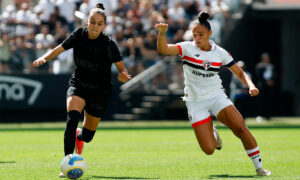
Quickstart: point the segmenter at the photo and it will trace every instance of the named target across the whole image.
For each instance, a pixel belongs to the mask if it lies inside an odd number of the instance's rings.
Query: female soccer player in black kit
[[[73,48],[75,64],[76,68],[69,81],[69,87],[67,91],[67,121],[64,136],[64,149],[65,155],[73,153],[75,147],[76,153],[81,154],[83,149],[83,142],[89,142],[92,140],[99,122],[107,107],[109,98],[112,94],[111,73],[111,66],[113,62],[119,71],[118,80],[124,83],[131,78],[126,69],[122,60],[122,57],[114,41],[104,34],[102,32],[106,25],[106,13],[105,15],[103,4],[98,3],[96,7],[90,11],[90,13],[87,24],[87,28],[80,28],[72,32],[63,42],[63,43],[33,62],[33,66],[39,66],[54,58],[64,51]],[[77,128],[81,113],[84,108],[84,120],[82,130]],[[61,173],[59,176],[63,176]]]

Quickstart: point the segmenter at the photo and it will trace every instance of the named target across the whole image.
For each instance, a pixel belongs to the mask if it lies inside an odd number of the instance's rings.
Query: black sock
[[[77,139],[81,141],[83,140],[83,141],[88,143],[89,142],[92,140],[96,131],[92,131],[84,127],[83,127],[81,132],[78,133],[77,138]]]
[[[67,113],[67,120],[66,127],[64,135],[64,148],[65,156],[69,154],[72,154],[74,150],[75,146],[76,131],[80,117],[80,112],[76,111],[77,110],[73,110]]]

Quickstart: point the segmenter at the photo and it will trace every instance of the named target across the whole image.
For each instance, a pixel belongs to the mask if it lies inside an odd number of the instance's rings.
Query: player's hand
[[[38,59],[33,62],[33,66],[38,67],[46,63],[47,62],[44,58],[40,58]]]
[[[123,72],[121,73],[119,73],[118,78],[119,81],[123,83],[124,83],[131,79],[131,75],[127,74],[129,73]]]
[[[162,23],[158,23],[160,24],[156,24],[155,26],[158,30],[160,33],[166,33],[168,29],[168,24]]]
[[[259,90],[255,87],[253,88],[249,88],[249,92],[250,96],[257,96],[259,94]]]

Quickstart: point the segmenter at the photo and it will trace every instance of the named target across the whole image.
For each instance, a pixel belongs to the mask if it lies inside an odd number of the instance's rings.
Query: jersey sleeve
[[[74,47],[78,38],[77,35],[78,30],[73,31],[64,41],[63,41],[61,45],[62,45],[62,47],[66,50],[70,49]]]
[[[108,55],[110,59],[113,63],[117,62],[122,61],[122,56],[115,42],[111,40],[109,43],[108,48],[107,46],[108,54]]]
[[[187,42],[180,42],[182,43],[177,43],[176,45],[178,48],[180,57],[181,56],[185,56],[186,55],[187,47]]]
[[[221,48],[220,52],[221,56],[222,64],[229,68],[230,67],[235,64],[235,62],[233,58],[226,50]]]

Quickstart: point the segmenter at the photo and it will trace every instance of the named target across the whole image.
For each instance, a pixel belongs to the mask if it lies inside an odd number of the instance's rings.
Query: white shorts
[[[226,94],[223,91],[216,96],[216,97],[203,101],[196,102],[192,101],[186,101],[186,102],[188,113],[189,120],[192,125],[192,127],[195,127],[208,122],[212,120],[211,113],[216,116],[218,115],[221,110],[228,106],[233,104]]]

